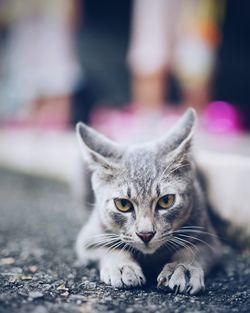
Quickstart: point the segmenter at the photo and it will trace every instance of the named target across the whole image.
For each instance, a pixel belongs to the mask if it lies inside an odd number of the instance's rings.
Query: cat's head
[[[88,164],[92,171],[92,185],[96,200],[96,206],[99,211],[102,223],[107,230],[120,236],[122,240],[143,253],[153,253],[167,242],[169,238],[169,232],[183,225],[189,217],[192,209],[193,193],[193,187],[195,176],[194,168],[190,151],[192,138],[196,115],[194,109],[189,109],[167,135],[153,142],[134,146],[124,146],[113,142],[89,127],[81,123],[77,123],[77,133],[85,160]]]

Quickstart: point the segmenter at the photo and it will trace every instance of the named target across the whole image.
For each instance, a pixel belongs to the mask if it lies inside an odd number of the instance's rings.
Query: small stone
[[[97,284],[94,282],[89,282],[85,284],[86,287],[92,289],[96,288]]]
[[[29,266],[29,268],[28,268],[31,273],[36,273],[38,269],[37,266],[33,265],[34,266]]]
[[[28,280],[32,280],[32,276],[24,275],[23,274],[20,278],[21,280],[26,281]]]
[[[51,289],[53,287],[49,284],[42,284],[43,291],[44,289],[46,291]]]
[[[36,299],[41,298],[45,295],[41,292],[37,291],[31,291],[33,292],[29,292],[29,297],[33,299]]]
[[[68,291],[64,291],[66,292],[61,293],[61,296],[68,297],[69,296],[69,292]]]
[[[175,296],[174,298],[174,302],[177,302],[181,300],[179,296]]]
[[[15,263],[15,259],[12,257],[7,257],[5,258],[1,258],[0,260],[0,264],[3,265],[10,265]]]
[[[91,313],[93,311],[90,304],[86,303],[87,304],[82,304],[79,309],[79,312],[82,313]]]
[[[74,294],[70,295],[70,300],[75,300],[86,301],[87,299],[85,296],[77,294]]]
[[[18,296],[19,295],[23,297],[27,297],[29,295],[27,293],[22,291],[23,290],[19,290],[18,292]]]
[[[15,276],[13,276],[9,278],[9,282],[11,283],[15,283],[17,281],[17,277]]]
[[[65,284],[66,283],[64,283],[60,284],[57,288],[57,290],[61,291],[65,291],[65,292],[69,290],[70,289],[66,287]]]

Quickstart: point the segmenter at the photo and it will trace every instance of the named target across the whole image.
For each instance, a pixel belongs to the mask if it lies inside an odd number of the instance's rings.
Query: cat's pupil
[[[124,208],[128,203],[129,202],[125,199],[121,199],[121,203]]]
[[[166,195],[162,197],[162,199],[164,203],[168,203],[169,197]]]

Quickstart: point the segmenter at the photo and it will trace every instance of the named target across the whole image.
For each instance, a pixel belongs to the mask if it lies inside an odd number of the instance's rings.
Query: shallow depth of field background
[[[188,106],[193,106],[197,110],[198,122],[195,138],[195,149],[219,153],[216,157],[212,154],[204,153],[208,165],[213,161],[218,165],[208,171],[215,179],[213,194],[223,194],[226,205],[221,204],[225,218],[228,214],[241,226],[249,231],[248,209],[250,165],[250,2],[246,0],[104,0],[0,0],[0,312],[6,313],[89,312],[239,312],[249,312],[249,249],[245,242],[235,250],[224,240],[222,265],[207,280],[207,290],[199,297],[177,296],[160,292],[153,285],[140,290],[119,291],[100,284],[97,269],[77,266],[74,248],[76,235],[89,215],[83,199],[91,203],[83,162],[74,131],[75,124],[79,121],[85,122],[115,140],[130,144],[156,138],[166,133]],[[238,201],[244,204],[244,208],[237,205]]]
[[[79,1],[40,1],[26,0],[21,4],[17,1],[0,1],[0,166],[32,174],[55,177],[69,181],[76,193],[81,193],[80,155],[74,136],[74,124],[79,121],[84,121],[113,139],[128,143],[155,138],[167,131],[188,105],[196,108],[199,118],[197,137],[198,146],[215,151],[250,156],[248,134],[250,123],[250,46],[249,42],[250,24],[248,17],[249,3],[243,0],[240,4],[230,0],[217,2],[212,0],[192,1],[155,1],[126,1],[119,2],[111,0],[100,2],[95,0]]]

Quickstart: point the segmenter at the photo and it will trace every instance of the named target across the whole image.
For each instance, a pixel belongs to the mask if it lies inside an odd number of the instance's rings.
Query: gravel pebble
[[[33,299],[41,298],[45,295],[41,292],[37,291],[32,291],[34,292],[29,292],[29,297]]]

